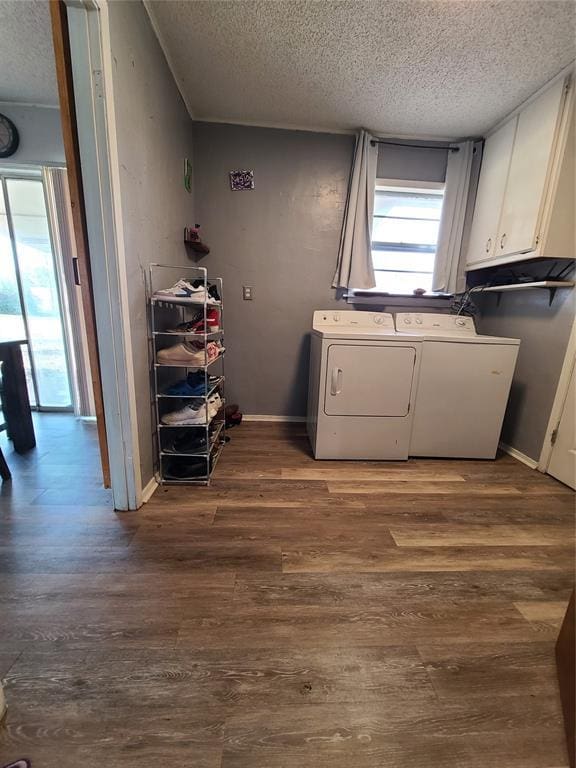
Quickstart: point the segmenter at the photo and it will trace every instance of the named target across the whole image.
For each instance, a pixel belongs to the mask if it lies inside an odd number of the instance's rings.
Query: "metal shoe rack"
[[[156,476],[160,484],[195,484],[208,485],[225,443],[225,423],[224,408],[215,416],[204,423],[191,425],[170,425],[161,423],[162,414],[182,407],[189,402],[203,403],[208,415],[208,399],[218,391],[225,406],[225,389],[224,350],[214,359],[209,362],[206,347],[209,341],[223,341],[223,307],[222,278],[208,278],[207,269],[202,267],[151,264],[149,270],[147,290],[149,310],[149,343],[153,397],[153,416],[155,420]],[[209,286],[215,286],[221,301],[217,304],[170,301],[154,297],[155,291],[168,287],[182,278],[189,282],[202,281],[207,297]],[[165,364],[158,362],[157,353],[161,349],[186,340],[203,342],[204,348],[204,364],[191,366],[176,364]],[[182,396],[165,394],[166,390],[190,371],[201,371],[204,375],[204,396]],[[199,435],[203,429],[206,449],[190,453],[176,453],[171,448],[174,434],[180,435],[189,430]],[[176,478],[170,474],[170,463],[191,461],[205,462],[205,472],[188,478]],[[199,312],[203,313],[204,333],[185,333],[169,330],[192,319]],[[217,309],[220,317],[219,332],[207,333],[207,312],[213,308]]]

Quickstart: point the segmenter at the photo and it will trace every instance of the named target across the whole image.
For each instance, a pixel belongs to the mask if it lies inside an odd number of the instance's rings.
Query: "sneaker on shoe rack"
[[[165,333],[172,333],[176,334],[189,332],[187,330],[188,326],[190,326],[203,318],[203,312],[196,310],[190,318],[189,320],[180,323],[166,329]]]
[[[201,318],[190,324],[190,332],[197,333],[213,333],[220,330],[220,311],[213,307],[206,311],[206,323],[203,316]]]
[[[208,399],[208,411],[210,418],[213,418],[218,412],[222,406],[222,400],[219,393],[217,392]]]
[[[195,431],[187,430],[186,435],[180,435],[172,442],[172,452],[194,454],[206,451],[207,447],[206,435],[204,431],[200,430]]]
[[[203,364],[203,360],[200,362],[199,350],[191,344],[186,342],[182,342],[175,345],[159,350],[157,354],[157,362],[163,364]]]
[[[168,479],[183,480],[207,477],[212,467],[212,459],[200,458],[193,460],[181,458],[169,459],[169,463],[166,468],[164,477]]]
[[[206,451],[207,445],[206,434],[204,430],[191,430],[185,427],[182,429],[174,429],[164,433],[163,448],[163,452],[175,454],[181,453],[194,455]]]
[[[182,323],[171,329],[167,332],[174,333],[196,333],[200,334],[207,333],[213,333],[220,330],[220,326],[219,311],[215,308],[209,308],[206,314],[206,323],[204,323],[204,317],[203,312],[195,316],[192,320]],[[206,326],[206,331],[203,330]]]
[[[170,365],[185,365],[191,367],[197,366],[201,367],[208,364],[220,354],[221,348],[217,346],[214,342],[209,342],[205,347],[197,342],[182,342],[173,346],[158,351],[157,357],[158,363]]]
[[[207,347],[209,354],[213,359],[217,357],[226,350],[225,349],[220,341],[211,341],[207,343]]]
[[[203,284],[196,288],[194,292],[193,298],[190,299],[191,303],[197,303],[202,304],[215,305],[220,303],[219,299],[214,296],[214,292],[211,293],[212,287],[209,287],[208,292]],[[216,290],[216,297],[218,294]]]
[[[183,408],[164,414],[160,419],[163,424],[168,425],[205,425],[211,418],[209,410],[206,403],[197,404],[195,403],[188,403]]]
[[[214,376],[208,376],[207,381],[203,372],[189,372],[187,377],[167,388],[164,394],[183,397],[198,397],[203,396],[215,386],[220,377]]]
[[[208,286],[208,293],[216,302],[220,303],[221,299],[219,294],[218,289],[216,284],[212,284]],[[199,279],[195,279],[191,284],[195,287],[204,287],[204,281]]]
[[[199,388],[199,383],[196,379],[196,374],[191,372],[187,376],[187,377],[168,387],[163,394],[176,397],[189,397],[200,396],[204,393],[201,391],[197,391]]]
[[[206,291],[203,286],[198,288],[194,287],[191,283],[184,279],[179,279],[172,287],[164,289],[160,289],[153,294],[153,298],[167,302],[185,303],[193,303],[204,302],[204,298],[199,299],[199,295],[206,296]]]

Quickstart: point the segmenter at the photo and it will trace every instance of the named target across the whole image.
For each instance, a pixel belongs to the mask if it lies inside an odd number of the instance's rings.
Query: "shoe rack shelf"
[[[187,338],[198,339],[198,333],[177,333],[173,331],[153,331],[154,336],[172,337],[181,338]],[[223,332],[221,331],[202,334],[202,338],[206,337],[208,341],[222,340],[223,336]],[[221,309],[221,305],[215,308]]]
[[[151,264],[149,270],[147,290],[149,315],[149,345],[151,377],[153,394],[154,443],[156,460],[156,478],[160,484],[209,485],[213,473],[226,441],[224,408],[225,404],[225,392],[224,349],[211,361],[204,355],[204,365],[158,362],[158,352],[179,342],[200,342],[206,350],[207,342],[223,342],[223,321],[222,280],[209,278],[206,269],[202,267]],[[174,283],[180,278],[204,288],[204,300],[200,302],[181,301],[154,296],[155,292]],[[169,412],[176,411],[188,404],[197,404],[204,409],[207,419],[201,423],[187,424],[164,424],[161,419]],[[190,372],[196,372],[205,394],[191,395],[166,394],[166,390],[183,377],[187,377]],[[203,332],[181,332],[174,330],[176,326],[190,321],[198,315],[203,322]],[[217,308],[219,316],[219,330],[208,332],[208,311]],[[222,407],[213,417],[209,415],[208,402],[217,392],[220,396]],[[208,303],[209,289],[216,292],[220,300],[216,303]]]
[[[159,363],[154,363],[154,367],[157,369],[168,368],[173,368],[182,369],[187,371],[198,370],[204,370],[210,368],[214,363],[218,362],[223,355],[221,353],[219,356],[208,362],[203,365],[194,365]],[[194,338],[199,341],[204,341],[205,337],[203,334],[195,334]]]

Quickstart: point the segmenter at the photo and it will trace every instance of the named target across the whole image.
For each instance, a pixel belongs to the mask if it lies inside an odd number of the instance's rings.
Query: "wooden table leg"
[[[2,451],[0,447],[0,476],[4,482],[11,479],[11,473]]]
[[[35,447],[36,443],[27,387],[23,358],[20,343],[1,343],[0,348],[0,359],[2,363],[2,407],[9,437],[13,441],[14,449],[17,453],[23,453]]]

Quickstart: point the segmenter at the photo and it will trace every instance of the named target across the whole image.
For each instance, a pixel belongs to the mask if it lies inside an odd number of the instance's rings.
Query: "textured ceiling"
[[[146,4],[188,106],[196,119],[324,129],[346,129],[364,126],[379,132],[401,135],[460,136],[477,135],[492,126],[572,60],[575,55],[575,2],[568,0],[204,0],[152,0]]]
[[[57,88],[52,43],[49,6],[47,0],[0,0],[0,101],[34,103],[57,106],[58,102]]]

